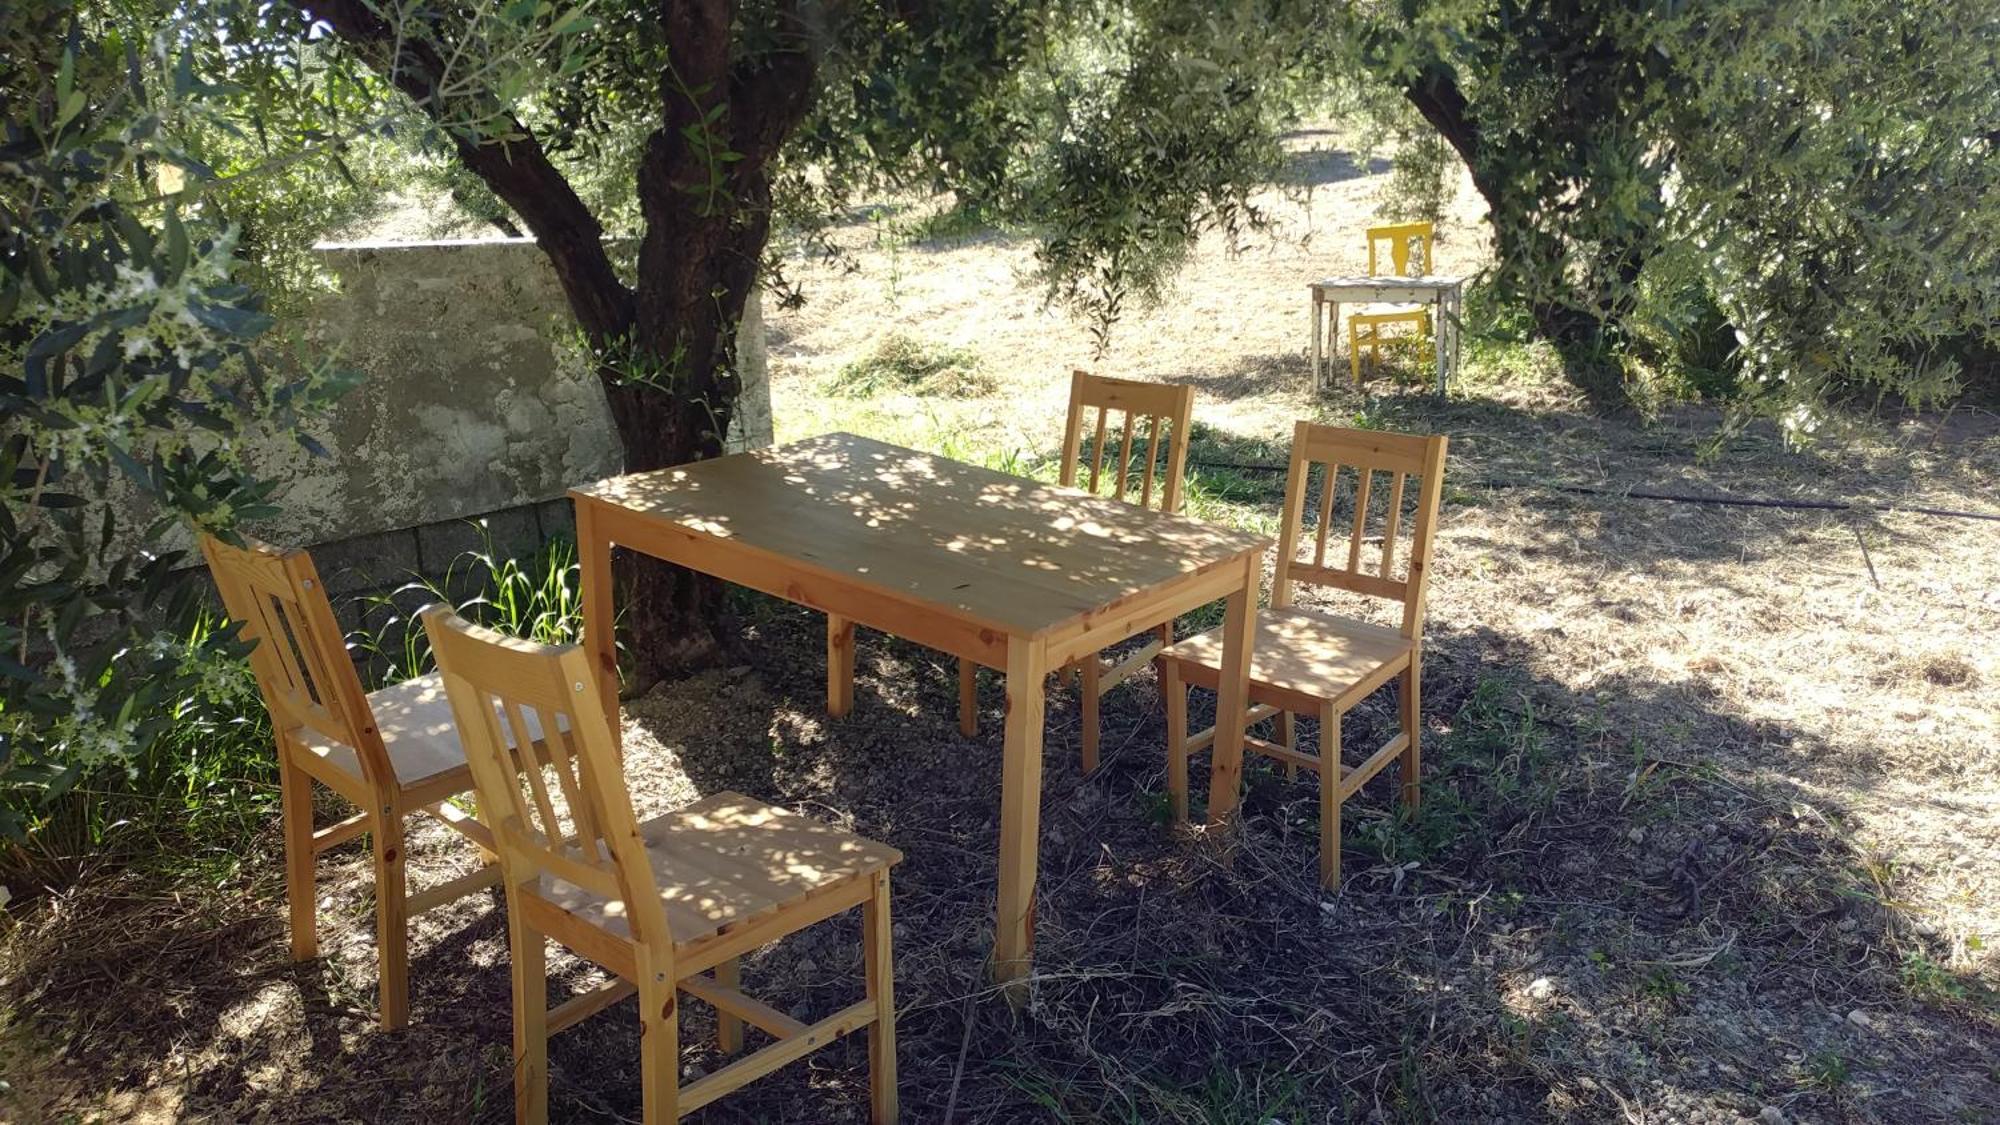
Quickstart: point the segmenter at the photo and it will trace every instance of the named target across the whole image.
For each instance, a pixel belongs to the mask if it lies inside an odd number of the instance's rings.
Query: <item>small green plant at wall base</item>
[[[1818,1051],[1807,1061],[1806,1070],[1808,1081],[1816,1087],[1831,1092],[1844,1087],[1851,1080],[1847,1060],[1831,1048]]]
[[[439,581],[419,578],[389,593],[368,598],[363,627],[348,638],[352,649],[372,658],[370,671],[380,676],[382,683],[394,683],[426,673],[434,666],[425,632],[414,624],[413,611],[433,602],[451,603],[463,617],[505,633],[546,644],[575,643],[581,636],[583,615],[579,592],[580,573],[574,541],[565,536],[551,538],[532,554],[520,559],[497,552],[485,522],[478,522],[482,546],[459,554]]]
[[[1641,986],[1644,992],[1663,1001],[1677,1001],[1685,995],[1687,986],[1670,966],[1653,966],[1648,970]]]
[[[1945,966],[1921,951],[1913,950],[1904,954],[1900,970],[1901,980],[1906,990],[1915,998],[1930,1002],[1949,1002],[1966,1000],[1970,994],[1967,984],[1962,981]]]

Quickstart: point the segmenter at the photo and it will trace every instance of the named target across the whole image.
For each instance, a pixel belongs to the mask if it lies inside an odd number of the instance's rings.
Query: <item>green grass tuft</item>
[[[418,603],[442,602],[453,605],[460,615],[479,624],[543,644],[572,644],[581,637],[583,613],[580,597],[580,572],[574,540],[565,536],[552,537],[533,554],[519,560],[497,552],[484,524],[480,523],[481,545],[456,557],[439,581],[418,578],[392,592],[367,598],[369,624],[349,637],[352,649],[371,657],[384,685],[427,673],[434,665],[427,638],[420,625],[399,608]]]
[[[825,387],[830,394],[862,398],[883,394],[907,394],[922,397],[976,398],[992,394],[998,384],[985,370],[979,355],[970,349],[926,344],[898,331],[883,337],[869,354],[843,367]]]

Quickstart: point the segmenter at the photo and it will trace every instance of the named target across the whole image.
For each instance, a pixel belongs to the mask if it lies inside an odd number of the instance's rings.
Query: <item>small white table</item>
[[[1444,396],[1448,377],[1458,369],[1464,277],[1427,275],[1407,277],[1385,276],[1361,276],[1329,278],[1310,284],[1312,333],[1311,360],[1315,390],[1324,389],[1332,384],[1332,360],[1338,349],[1339,307],[1341,303],[1424,304],[1435,306],[1436,356],[1438,368],[1438,395]],[[1326,309],[1324,330],[1321,323]]]

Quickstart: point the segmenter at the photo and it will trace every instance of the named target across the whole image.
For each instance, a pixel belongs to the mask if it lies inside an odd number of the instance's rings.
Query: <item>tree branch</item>
[[[1477,173],[1480,142],[1477,126],[1471,119],[1469,105],[1449,68],[1436,62],[1425,66],[1404,90],[1405,98],[1454,149],[1469,169]]]
[[[769,162],[811,108],[817,88],[818,62],[812,39],[799,22],[795,11],[788,10],[783,18],[795,25],[796,43],[789,49],[739,61],[728,75],[734,149],[745,157],[736,170],[738,177],[749,175],[763,176]]]
[[[574,315],[591,341],[602,344],[625,336],[633,319],[633,293],[618,278],[603,244],[603,228],[535,138],[510,111],[498,115],[508,141],[468,136],[461,130],[449,129],[461,160],[521,217],[554,267]],[[447,69],[436,44],[407,28],[398,30],[363,0],[289,0],[304,16],[329,24],[348,47],[441,125],[447,107],[441,104],[437,84]]]

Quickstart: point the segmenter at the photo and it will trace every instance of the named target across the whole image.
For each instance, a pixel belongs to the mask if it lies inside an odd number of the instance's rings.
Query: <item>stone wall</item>
[[[467,521],[484,519],[498,550],[523,553],[570,526],[566,488],[619,471],[620,451],[600,384],[561,342],[573,325],[553,271],[531,239],[444,242],[355,244],[319,247],[320,260],[337,285],[309,309],[303,328],[312,348],[366,377],[314,430],[332,456],[313,458],[294,447],[262,449],[252,458],[277,481],[282,516],[251,529],[271,542],[310,546],[334,594],[398,586],[418,573],[435,579],[457,554],[481,541]],[[733,449],[770,443],[772,426],[761,310],[754,295],[740,332],[745,389],[729,439]]]

